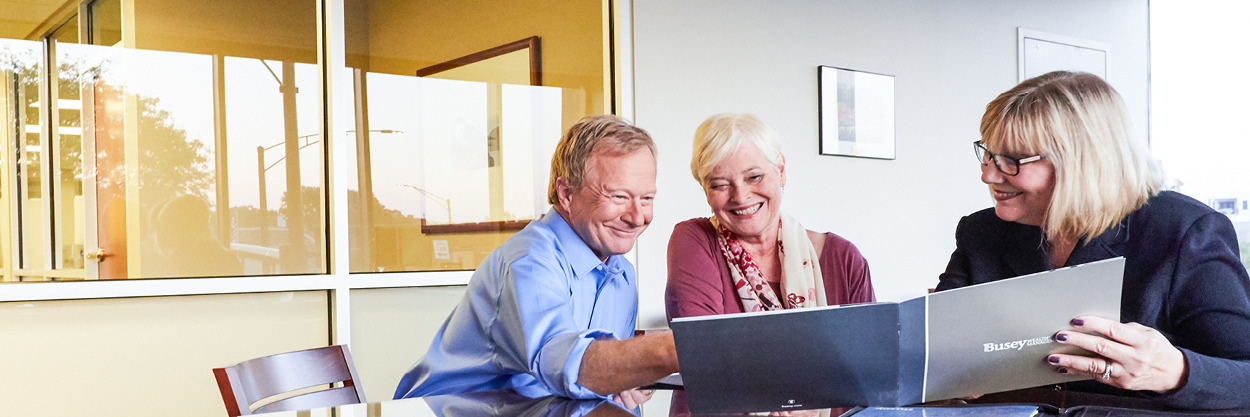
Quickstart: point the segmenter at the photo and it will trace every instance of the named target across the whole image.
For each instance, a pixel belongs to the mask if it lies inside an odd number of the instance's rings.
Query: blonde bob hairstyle
[[[1057,71],[1026,80],[988,103],[980,128],[983,145],[993,152],[1018,155],[1042,155],[1056,167],[1054,189],[1042,229],[1048,239],[1092,239],[1118,224],[1129,213],[1143,206],[1147,199],[1159,193],[1163,180],[1162,171],[1145,146],[1134,138],[1122,99],[1116,91],[1102,79],[1092,74]]]
[[[744,143],[754,144],[776,168],[783,162],[777,133],[754,114],[739,114],[723,113],[709,117],[697,128],[694,137],[691,167],[692,174],[699,183],[706,188],[708,176],[717,164],[733,153]]]
[[[595,153],[604,152],[613,155],[629,154],[643,147],[648,147],[654,159],[657,155],[657,147],[647,132],[614,115],[585,116],[568,130],[557,145],[552,158],[549,182],[548,199],[549,204],[559,205],[556,180],[563,177],[570,187],[576,189],[582,186],[589,168],[587,162]]]

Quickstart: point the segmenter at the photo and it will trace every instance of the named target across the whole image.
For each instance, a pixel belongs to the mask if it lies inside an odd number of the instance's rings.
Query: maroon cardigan
[[[720,250],[714,227],[708,218],[694,218],[675,225],[668,247],[668,277],[665,298],[667,316],[670,321],[674,318],[681,317],[739,313],[744,311],[734,287],[728,266]],[[828,305],[872,302],[876,300],[870,278],[868,263],[852,243],[832,233],[826,233],[825,242],[818,260],[823,275]]]
[[[744,312],[733,284],[731,274],[717,242],[715,229],[708,218],[694,218],[675,225],[668,247],[668,280],[665,295],[666,311],[669,320],[680,317],[712,315]],[[825,233],[825,242],[818,259],[824,280],[828,305],[875,302],[875,294],[871,283],[868,263],[852,243],[832,233]],[[670,416],[690,416],[683,390],[674,391],[670,406]],[[832,415],[840,415],[848,409],[833,409]]]

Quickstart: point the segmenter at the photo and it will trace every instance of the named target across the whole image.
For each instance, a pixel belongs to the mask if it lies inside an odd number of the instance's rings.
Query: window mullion
[[[332,294],[331,342],[337,344],[350,344],[351,338],[350,315],[350,252],[348,204],[348,189],[351,177],[348,170],[351,165],[347,137],[344,132],[350,124],[348,116],[352,114],[352,84],[348,82],[348,70],[346,62],[344,0],[322,0],[318,9],[321,13],[319,27],[320,66],[324,91],[322,103],[325,117],[322,130],[326,168],[327,195],[329,202],[326,215],[330,249],[328,260],[329,272],[333,277],[335,289]]]
[[[44,269],[54,269],[56,265],[56,233],[53,201],[54,195],[55,151],[52,146],[58,137],[59,115],[55,105],[59,97],[59,81],[56,55],[57,43],[49,33],[43,40],[45,46],[43,79],[40,92],[41,110],[43,116],[40,138],[40,151],[36,156],[41,159],[40,172],[31,174],[43,176],[40,180],[40,196],[41,208],[44,220],[42,234]]]

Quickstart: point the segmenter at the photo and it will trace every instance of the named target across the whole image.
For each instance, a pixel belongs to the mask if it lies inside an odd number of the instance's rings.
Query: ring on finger
[[[1110,380],[1112,372],[1113,372],[1114,366],[1110,361],[1105,361],[1105,369],[1101,376],[1102,380]]]

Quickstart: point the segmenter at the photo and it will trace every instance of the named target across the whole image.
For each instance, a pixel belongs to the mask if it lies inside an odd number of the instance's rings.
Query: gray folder
[[[1124,258],[1116,258],[922,296],[897,303],[877,303],[673,319],[671,323],[690,410],[700,413],[728,413],[856,406],[894,406],[1080,380],[1071,374],[1060,374],[1044,360],[1049,353],[1089,353],[1052,341],[1057,330],[1071,329],[1070,319],[1084,314],[1119,320]]]

